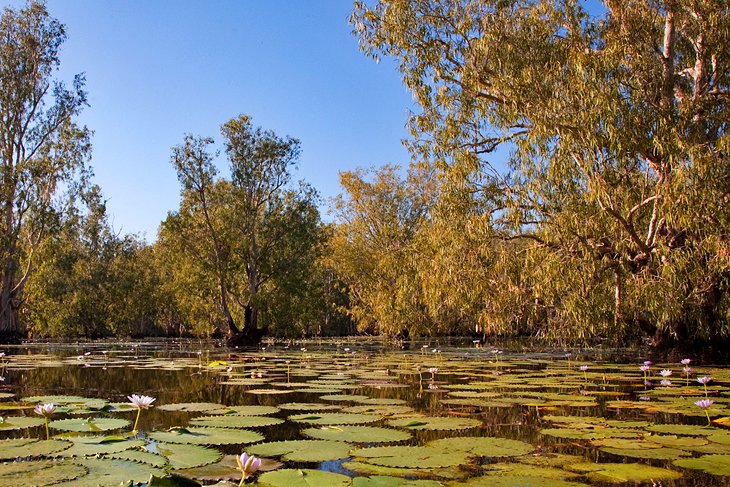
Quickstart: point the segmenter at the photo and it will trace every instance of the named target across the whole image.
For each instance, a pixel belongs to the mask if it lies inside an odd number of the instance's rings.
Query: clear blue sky
[[[148,241],[155,240],[159,223],[179,204],[179,185],[169,160],[171,147],[179,143],[185,133],[214,136],[220,142],[219,125],[241,113],[252,116],[255,125],[301,139],[303,151],[295,177],[309,181],[325,199],[339,193],[338,171],[387,163],[406,164],[410,158],[400,141],[408,135],[404,127],[414,102],[402,85],[395,65],[387,60],[378,65],[360,52],[347,20],[353,6],[350,0],[136,0],[114,1],[86,0],[49,0],[49,13],[67,26],[68,40],[62,49],[62,66],[58,77],[69,82],[75,73],[85,72],[90,105],[79,120],[94,131],[92,166],[106,199],[116,231],[145,234]],[[10,1],[9,6],[24,5],[23,1]]]

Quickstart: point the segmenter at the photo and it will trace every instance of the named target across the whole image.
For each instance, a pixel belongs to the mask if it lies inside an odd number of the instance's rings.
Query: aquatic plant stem
[[[705,410],[706,415],[708,422],[708,426],[711,426],[711,421],[708,410],[706,408]]]
[[[45,423],[46,435],[46,439],[48,440],[50,439],[49,430],[49,424],[48,417],[45,417]]]
[[[141,413],[142,408],[137,408],[138,410],[135,421],[132,433],[136,435],[137,431],[137,427],[138,423]]]

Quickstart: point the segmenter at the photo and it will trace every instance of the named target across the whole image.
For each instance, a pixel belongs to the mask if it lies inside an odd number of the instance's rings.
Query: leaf
[[[275,442],[263,443],[252,446],[248,448],[248,453],[263,456],[280,456],[282,460],[301,462],[318,462],[342,459],[349,457],[350,445],[339,441],[315,440],[290,440]]]
[[[228,428],[210,428],[198,428],[178,429],[173,431],[161,432],[159,431],[150,433],[148,436],[152,439],[159,442],[207,445],[241,444],[258,442],[265,438],[258,433],[248,430]]]
[[[420,469],[446,467],[466,464],[470,462],[470,455],[463,451],[454,451],[448,452],[441,448],[425,446],[390,446],[384,447],[364,448],[353,450],[352,455],[370,463],[381,466]]]
[[[53,454],[71,447],[72,443],[68,441],[56,439],[46,440],[38,440],[34,439],[22,438],[20,439],[9,439],[0,441],[0,460],[13,460],[17,458],[36,457]]]
[[[347,487],[351,485],[351,479],[345,475],[329,472],[325,472],[317,470],[303,469],[285,469],[266,473],[259,477],[258,484],[263,486],[278,487]]]
[[[161,476],[165,475],[164,471],[159,469],[154,468],[148,465],[124,460],[103,459],[93,458],[87,458],[85,459],[77,459],[73,462],[80,465],[88,469],[89,473],[85,476],[75,480],[58,484],[59,487],[96,487],[100,485],[112,485],[116,486],[123,482],[133,484],[146,482],[152,475]]]
[[[288,418],[290,421],[301,422],[323,425],[350,424],[357,424],[374,422],[379,420],[378,416],[364,414],[342,413],[323,413],[318,415],[310,415],[304,414],[291,416]]]
[[[329,440],[350,442],[357,443],[377,443],[402,441],[412,438],[411,434],[406,432],[388,428],[384,428],[364,426],[341,425],[343,426],[326,426],[319,428],[309,428],[301,431],[301,433],[309,437],[324,440]]]
[[[471,418],[451,417],[428,417],[415,420],[406,418],[389,420],[387,424],[391,426],[419,430],[457,430],[474,428],[483,425],[480,420]]]
[[[439,448],[445,451],[461,451],[473,455],[483,457],[508,457],[524,455],[533,451],[535,447],[527,443],[516,440],[494,437],[452,437],[431,441],[425,445],[434,448]]]
[[[131,422],[125,419],[117,418],[77,418],[73,419],[67,419],[51,421],[48,427],[55,429],[67,431],[91,433],[119,429],[129,426]]]
[[[22,486],[26,487],[35,486],[43,486],[65,481],[77,479],[87,474],[88,470],[83,466],[67,462],[58,462],[43,460],[45,461],[31,461],[7,463],[0,464],[0,485],[13,486]]]
[[[217,416],[205,416],[192,419],[191,424],[195,426],[206,427],[237,428],[249,428],[270,426],[283,423],[284,420],[277,418],[258,416],[219,415]]]
[[[171,443],[157,443],[156,448],[160,455],[166,457],[172,469],[183,469],[197,467],[216,462],[221,459],[222,454],[217,450],[196,445],[179,444]]]
[[[641,482],[667,480],[672,480],[682,477],[681,473],[672,470],[636,463],[586,463],[581,463],[568,465],[567,468],[576,472],[583,473],[590,479],[597,482],[621,483],[630,482]]]
[[[684,468],[699,470],[713,475],[730,476],[730,455],[723,455],[712,454],[694,458],[680,459],[673,462],[676,466]]]

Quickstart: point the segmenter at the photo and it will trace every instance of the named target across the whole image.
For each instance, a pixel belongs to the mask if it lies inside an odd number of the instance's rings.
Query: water
[[[563,350],[532,352],[475,348],[471,343],[442,346],[415,344],[405,351],[374,340],[328,341],[267,344],[264,350],[230,350],[211,342],[180,342],[45,344],[3,348],[7,355],[3,366],[4,418],[11,426],[15,417],[37,417],[31,409],[8,409],[25,404],[22,399],[41,395],[43,401],[58,402],[67,409],[51,417],[51,435],[69,445],[73,435],[89,436],[84,418],[123,418],[133,423],[136,410],[120,407],[131,393],[155,396],[155,407],[141,412],[137,437],[141,447],[98,455],[102,459],[125,458],[134,450],[162,453],[170,440],[169,427],[199,428],[195,418],[214,416],[212,422],[249,421],[235,411],[220,410],[226,406],[268,406],[250,420],[279,423],[245,428],[264,437],[263,441],[225,442],[198,451],[215,450],[217,475],[238,483],[240,477],[230,456],[245,451],[263,451],[276,473],[259,473],[263,481],[288,483],[274,476],[293,468],[333,473],[317,485],[334,485],[343,479],[333,474],[355,478],[373,474],[438,482],[425,485],[604,485],[726,486],[730,478],[684,467],[682,461],[713,453],[712,465],[722,464],[730,453],[730,433],[726,425],[714,422],[709,430],[704,410],[693,404],[706,396],[696,377],[711,376],[707,396],[714,401],[708,412],[713,420],[728,416],[728,369],[695,365],[693,375],[685,377],[679,364],[652,364],[645,378],[639,358],[621,364],[576,351],[567,359]],[[62,450],[27,459],[25,465],[41,468],[39,460],[52,459],[59,465],[80,464],[102,481],[79,476],[52,480],[73,485],[119,484],[109,462],[94,458],[82,461]],[[45,438],[44,425],[15,429],[0,422],[1,439]],[[283,458],[260,443],[294,441],[303,451]],[[658,467],[637,482],[623,482],[615,464],[633,464],[628,473],[640,475],[642,466]],[[351,435],[343,453],[328,451],[311,436],[337,441]],[[87,404],[97,408],[106,401],[115,406],[96,411],[60,395],[103,400]],[[131,426],[93,433],[99,436],[131,437]],[[18,478],[0,468],[0,485],[18,485]],[[166,459],[147,457],[184,466],[188,458],[173,453]],[[671,385],[659,386],[661,369],[672,370]],[[186,446],[202,440],[193,434],[175,440]],[[165,467],[201,479],[202,471],[173,468]],[[129,473],[139,483],[149,478],[149,471]],[[398,441],[381,441],[380,434],[400,434]],[[480,443],[471,450],[461,451],[475,436]],[[46,478],[26,472],[40,486]],[[362,450],[394,446],[414,449]]]

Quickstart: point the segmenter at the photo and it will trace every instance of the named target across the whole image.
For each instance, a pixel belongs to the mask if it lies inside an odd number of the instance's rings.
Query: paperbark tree
[[[579,319],[573,329],[585,334],[612,333],[618,338],[645,333],[681,344],[728,337],[730,264],[728,247],[730,186],[727,125],[730,96],[730,17],[728,3],[720,0],[670,1],[608,0],[590,13],[580,1],[476,0],[381,0],[371,7],[358,1],[351,21],[365,51],[373,56],[388,55],[397,58],[406,86],[413,91],[423,110],[411,119],[413,155],[430,160],[446,175],[455,167],[491,180],[494,208],[484,221],[503,239],[530,243],[523,251],[542,253],[555,267],[540,277],[555,282],[543,281],[536,288],[545,289],[556,320]],[[506,170],[496,163],[499,147],[510,153]],[[593,307],[607,311],[592,315],[579,308]],[[560,279],[566,269],[574,273],[570,278]],[[558,294],[557,286],[573,283]]]
[[[33,2],[18,10],[6,8],[0,20],[0,339],[13,340],[23,333],[22,324],[18,322],[17,312],[21,304],[23,287],[32,272],[34,251],[44,237],[49,215],[62,210],[64,199],[59,193],[73,190],[87,159],[90,146],[87,131],[74,125],[73,119],[86,104],[83,76],[77,74],[70,89],[52,78],[59,65],[59,50],[66,38],[64,26],[49,16],[43,3]]]

